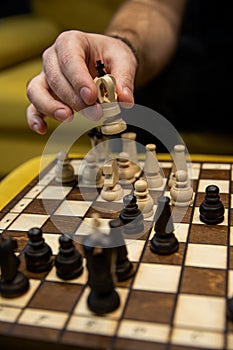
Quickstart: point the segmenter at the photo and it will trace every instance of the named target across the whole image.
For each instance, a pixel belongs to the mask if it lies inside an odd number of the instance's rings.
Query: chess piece
[[[96,160],[93,154],[89,153],[85,156],[84,165],[82,172],[80,182],[81,185],[88,185],[92,186],[101,187],[103,186],[103,182],[102,169],[97,165]]]
[[[129,154],[125,152],[120,152],[117,160],[118,168],[119,179],[119,183],[123,185],[128,183],[132,183],[135,182],[135,168],[132,163],[129,159]]]
[[[98,100],[102,107],[103,111],[104,122],[101,130],[104,135],[112,135],[120,133],[126,130],[126,124],[123,120],[120,115],[121,110],[118,101],[117,103],[116,85],[116,81],[114,77],[110,74],[106,74],[104,70],[104,65],[101,61],[97,61],[96,70],[97,68],[98,76],[94,80],[97,88],[98,94]]]
[[[92,149],[91,152],[95,157],[98,163],[102,163],[108,158],[109,150],[109,142],[108,137],[104,135],[99,131],[98,132],[97,128],[92,128],[88,133],[89,138],[90,136],[91,141],[91,145]]]
[[[171,200],[171,204],[176,206],[183,207],[191,205],[193,202],[193,190],[188,179],[187,172],[183,170],[180,170],[175,173],[175,177],[176,179],[172,186],[170,190]]]
[[[9,237],[7,239],[1,238],[0,241],[0,264],[1,270],[0,289],[0,293],[2,297],[9,298],[13,298],[18,297],[24,294],[29,288],[29,282],[28,278],[24,274],[24,273],[18,270],[20,263],[19,258],[15,255],[14,250],[17,245],[16,241]]]
[[[71,237],[62,234],[59,238],[59,242],[60,246],[59,248],[59,252],[56,257],[55,260],[56,274],[57,272],[58,277],[64,280],[68,280],[76,278],[81,275],[81,274],[83,270],[83,259],[81,255],[78,250],[77,250]]]
[[[87,303],[90,310],[98,315],[102,315],[116,310],[120,304],[120,299],[115,287],[115,277],[116,250],[111,241],[111,236],[100,232],[97,227],[93,227],[93,233],[86,237],[83,243],[83,247],[86,259],[87,259],[88,279],[88,284],[90,288],[90,292],[88,296]]]
[[[122,198],[124,193],[122,188],[120,184],[118,182],[119,178],[118,171],[117,163],[116,159],[112,159],[110,160],[105,162],[103,166],[104,182],[103,187],[100,193],[101,196],[104,200],[109,201],[114,201],[118,200]]]
[[[134,188],[135,186],[134,195],[135,195],[137,200],[137,204],[139,209],[142,213],[145,219],[153,215],[153,210],[154,202],[148,190],[148,186],[147,182],[143,179],[142,179],[135,181]]]
[[[227,318],[231,321],[233,321],[233,297],[231,297],[227,299],[227,308],[226,306]]]
[[[28,237],[29,239],[27,244],[25,248],[25,254],[26,266],[29,271],[39,273],[39,272],[48,271],[51,269],[53,263],[52,252],[51,248],[49,246],[44,240],[43,236],[42,231],[40,228],[34,227],[35,228],[31,228],[28,232]]]
[[[173,184],[174,184],[176,180],[176,176],[175,175],[177,171],[182,170],[187,172],[188,175],[188,172],[186,159],[185,152],[185,147],[183,144],[179,144],[174,146],[173,155],[173,163],[171,172],[169,177],[168,186],[171,188]]]
[[[204,200],[201,204],[199,209],[200,215],[200,220],[205,223],[209,225],[213,225],[221,223],[224,219],[224,214],[225,210],[222,202],[220,199],[219,192],[219,188],[215,185],[208,185],[205,190],[206,194]]]
[[[116,247],[117,251],[116,268],[116,272],[117,280],[119,281],[123,281],[128,279],[131,278],[134,272],[133,265],[129,259],[128,257],[128,253],[122,233],[122,230],[123,222],[118,218],[116,219],[111,220],[109,224],[111,229],[110,234],[112,238],[113,245]]]
[[[136,142],[135,143],[136,137],[136,133],[132,132],[126,132],[121,134],[122,144],[122,151],[128,153],[130,162],[131,162],[131,167],[135,168],[134,169],[134,176],[135,178],[139,178],[141,174],[142,170],[140,166],[138,164],[138,158]]]
[[[173,253],[177,251],[179,247],[178,241],[173,232],[174,228],[169,204],[170,200],[169,197],[163,196],[158,199],[158,206],[156,211],[155,218],[154,235],[150,242],[150,247],[151,251],[157,254],[163,255],[167,255]]]
[[[142,214],[138,207],[135,195],[130,194],[123,197],[123,208],[120,213],[119,217],[122,221],[124,226],[122,230],[124,234],[133,235],[142,235],[144,231],[144,219]]]
[[[148,185],[148,189],[151,190],[155,189],[162,186],[163,184],[163,179],[161,173],[159,164],[156,153],[156,145],[154,144],[147,144],[146,147],[146,156],[144,168],[144,172]]]
[[[58,155],[57,159],[57,163],[55,171],[55,178],[56,182],[60,183],[64,185],[70,185],[74,184],[76,180],[74,172],[74,169],[70,162],[66,153],[64,152],[59,152]]]

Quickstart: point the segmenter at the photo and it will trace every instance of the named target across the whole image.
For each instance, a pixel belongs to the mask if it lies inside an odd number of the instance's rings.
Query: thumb
[[[129,73],[122,74],[122,71],[120,75],[120,76],[116,74],[112,73],[116,80],[116,87],[117,91],[118,99],[119,102],[123,102],[131,104],[134,104],[134,74],[129,75]]]
[[[134,86],[136,70],[137,64],[133,64],[132,60],[129,60],[129,56],[127,56],[127,57],[124,61],[121,57],[120,59],[120,63],[116,62],[115,61],[114,68],[112,68],[111,73],[114,77],[116,80],[116,88],[119,102],[123,102],[131,104],[131,105],[134,104]]]

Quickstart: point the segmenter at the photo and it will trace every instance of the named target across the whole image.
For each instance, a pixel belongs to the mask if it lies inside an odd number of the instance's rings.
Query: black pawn
[[[55,263],[56,271],[58,277],[64,280],[68,280],[76,278],[81,275],[81,274],[83,270],[83,259],[81,255],[77,249],[76,248],[72,239],[66,235],[61,235],[59,238],[59,242],[60,246],[59,248],[59,252],[55,259]]]
[[[122,235],[122,228],[123,222],[119,219],[113,219],[115,220],[111,220],[109,224],[111,229],[110,235],[112,236],[112,241],[114,242],[114,246],[116,246],[117,251],[116,268],[116,272],[117,280],[119,281],[123,281],[128,279],[131,278],[134,272],[133,265],[129,259],[128,258],[128,253],[123,236]]]
[[[29,287],[29,281],[27,277],[20,271],[18,269],[20,262],[19,258],[15,255],[14,250],[17,246],[16,242],[10,236],[9,238],[0,240],[0,262],[1,270],[0,289],[0,293],[2,297],[9,298],[19,297],[27,291]]]
[[[138,207],[137,202],[136,196],[131,194],[124,196],[123,201],[123,208],[119,216],[124,225],[123,228],[123,233],[126,234],[132,235],[143,234],[144,230],[144,219],[143,215]]]
[[[200,206],[199,210],[200,214],[200,220],[205,223],[209,225],[213,225],[221,223],[224,219],[224,212],[225,210],[223,204],[220,199],[218,186],[214,185],[208,185],[205,190],[206,194],[204,200]]]
[[[83,247],[87,261],[88,277],[88,284],[91,290],[88,296],[87,303],[90,310],[98,315],[102,315],[116,310],[120,304],[120,299],[115,287],[114,281],[115,277],[115,269],[114,267],[116,259],[116,249],[112,246],[111,237],[108,235],[98,232],[88,236],[85,240]]]
[[[45,243],[43,236],[42,231],[40,228],[34,227],[36,228],[31,228],[28,232],[28,238],[29,238],[25,251],[25,257],[27,269],[32,272],[36,272],[37,273],[41,272],[48,271],[51,269],[53,262],[52,254],[52,250],[51,249],[47,243]]]
[[[172,220],[170,207],[169,202],[170,204],[170,197],[163,196],[158,199],[158,205],[155,216],[155,224],[154,229],[155,233],[153,237],[150,242],[150,249],[155,253],[162,255],[166,255],[171,254],[177,251],[179,247],[178,241],[173,232],[174,230],[173,222]]]

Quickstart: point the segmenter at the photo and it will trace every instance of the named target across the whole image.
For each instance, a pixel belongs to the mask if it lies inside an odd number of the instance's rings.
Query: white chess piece
[[[116,81],[114,77],[110,74],[106,74],[103,76],[94,78],[94,81],[96,85],[98,93],[98,100],[101,105],[103,109],[103,115],[104,121],[101,130],[104,135],[110,135],[117,134],[121,132],[126,130],[127,127],[125,122],[120,115],[121,111],[119,104],[117,101],[116,86]]]
[[[127,182],[133,183],[136,179],[135,178],[135,168],[132,163],[129,159],[129,154],[125,152],[120,152],[117,161],[118,165],[119,182],[123,185],[128,183]]]
[[[56,182],[64,184],[68,184],[73,182],[75,179],[74,169],[70,162],[69,157],[68,159],[67,153],[63,152],[59,152],[57,158],[57,163],[55,171],[55,178]]]
[[[143,179],[140,179],[136,181],[134,185],[135,186],[134,195],[136,196],[137,202],[138,207],[142,213],[145,219],[153,215],[154,212],[153,211],[154,202],[148,190],[148,186],[147,182]]]
[[[187,172],[187,163],[185,153],[185,147],[183,144],[179,144],[174,146],[173,161],[174,159],[173,164],[171,172],[169,179],[168,186],[171,188],[173,184],[174,184],[176,180],[175,173],[180,170],[183,170]]]
[[[144,168],[144,172],[146,179],[148,183],[148,189],[154,189],[159,187],[163,185],[163,178],[161,174],[160,168],[156,153],[156,145],[154,144],[147,144],[146,147],[146,156]]]
[[[120,199],[123,198],[124,192],[121,186],[118,182],[119,178],[118,171],[117,163],[116,159],[112,159],[110,160],[105,162],[103,166],[104,182],[104,184],[100,194],[103,199],[107,201],[115,201]]]
[[[122,151],[128,153],[129,157],[129,159],[131,162],[131,166],[134,167],[134,171],[136,179],[137,178],[139,178],[142,171],[141,167],[138,164],[138,158],[136,142],[136,133],[132,132],[126,132],[121,134],[122,144]]]
[[[103,181],[102,170],[98,165],[96,162],[96,160],[93,154],[89,153],[90,154],[87,154],[84,160],[84,166],[82,170],[81,178],[80,183],[86,185],[90,185],[100,187],[103,185]]]
[[[188,179],[187,172],[183,170],[180,170],[175,173],[176,180],[174,184],[172,186],[170,190],[171,200],[171,204],[174,205],[181,207],[188,206],[192,204],[193,202],[193,190]]]

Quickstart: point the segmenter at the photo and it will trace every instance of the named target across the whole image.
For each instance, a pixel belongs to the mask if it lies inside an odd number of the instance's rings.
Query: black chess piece
[[[205,223],[209,225],[213,225],[221,223],[224,219],[224,214],[225,210],[222,202],[220,199],[218,186],[214,185],[210,185],[206,187],[205,192],[206,194],[204,199],[199,208],[200,216],[200,220]]]
[[[98,73],[98,77],[101,77],[107,74],[106,73],[104,70],[105,67],[104,62],[103,64],[101,60],[97,60],[96,63],[96,69]]]
[[[128,279],[131,278],[134,273],[134,270],[132,262],[130,261],[128,257],[128,253],[122,233],[121,229],[122,231],[123,222],[118,218],[119,219],[115,219],[111,220],[109,224],[111,229],[110,234],[112,237],[113,244],[116,248],[117,252],[116,267],[116,272],[117,280],[119,281],[123,281]]]
[[[153,237],[150,242],[150,248],[152,252],[162,255],[166,255],[171,254],[177,251],[179,247],[179,243],[173,232],[174,230],[173,222],[172,220],[170,207],[169,202],[170,204],[170,197],[163,196],[158,199],[158,206],[155,215],[155,224],[154,229],[155,233]]]
[[[227,305],[226,309],[227,317],[230,321],[233,321],[233,297],[231,297],[227,299],[227,303],[226,307]]]
[[[142,235],[144,232],[144,219],[143,215],[138,207],[137,202],[136,196],[132,194],[130,194],[123,197],[123,208],[120,213],[119,217],[123,223],[124,225],[122,230],[124,234],[131,235]]]
[[[66,280],[68,280],[76,278],[82,274],[83,270],[83,260],[82,256],[75,246],[72,238],[67,235],[61,235],[59,238],[59,242],[60,246],[59,248],[59,252],[55,258],[55,262],[56,272],[59,278]]]
[[[116,259],[116,249],[112,246],[111,237],[108,235],[100,233],[97,228],[97,232],[86,237],[83,247],[87,261],[88,277],[88,284],[90,288],[90,292],[88,296],[87,303],[90,310],[98,315],[102,315],[116,310],[120,304],[120,299],[115,287],[115,269],[114,267]]]
[[[17,242],[10,237],[6,239],[1,238],[0,243],[0,262],[1,270],[0,289],[0,293],[3,297],[8,298],[12,298],[20,296],[26,292],[29,288],[29,282],[28,278],[24,274],[24,273],[18,270],[20,263],[19,258],[15,255],[14,251],[17,246]]]
[[[48,271],[51,269],[53,263],[52,252],[51,248],[49,246],[44,240],[42,231],[40,228],[34,227],[35,228],[31,228],[28,232],[28,237],[29,239],[25,249],[25,257],[27,269],[32,272],[36,272],[37,273],[41,272]]]

